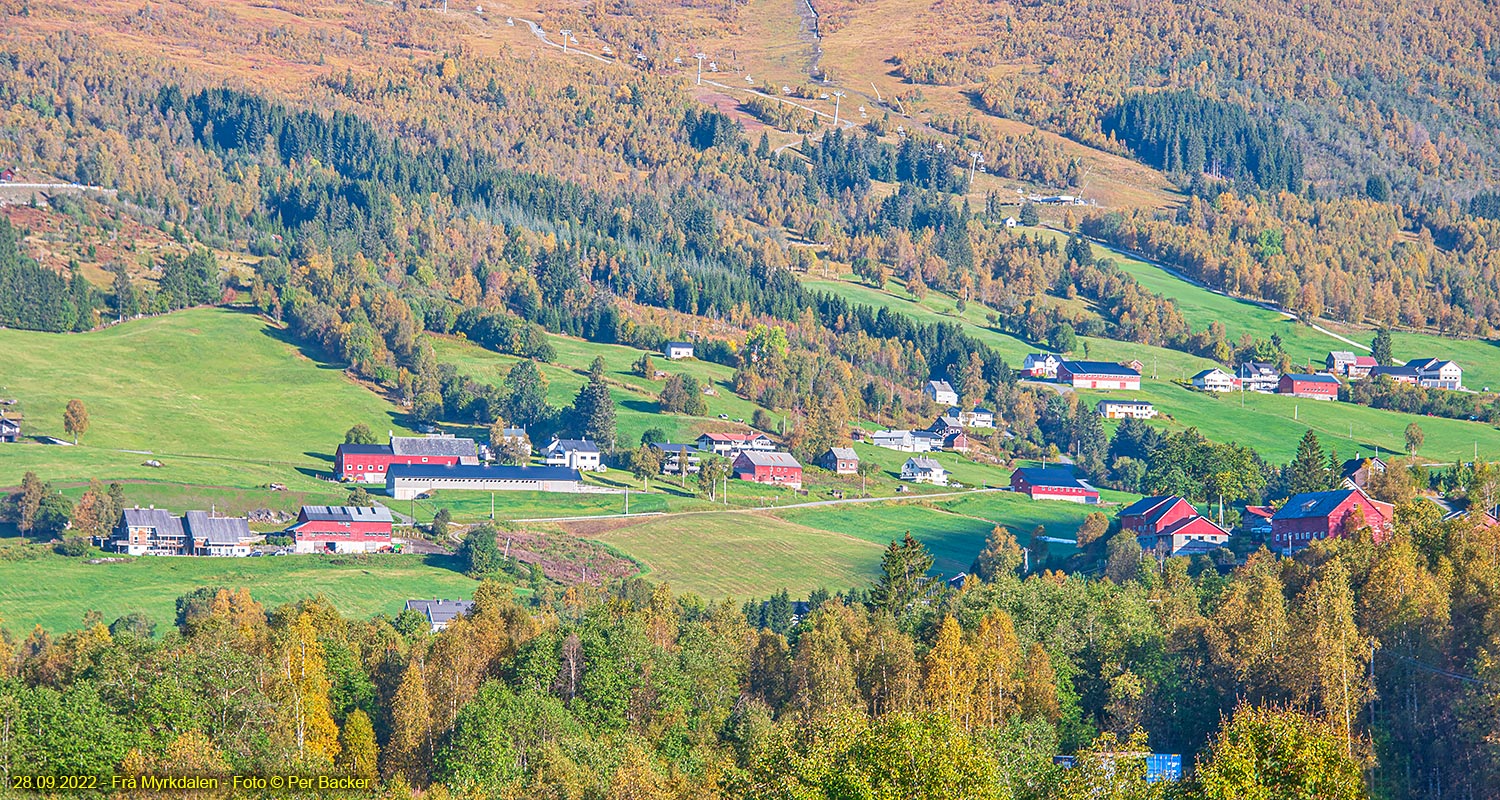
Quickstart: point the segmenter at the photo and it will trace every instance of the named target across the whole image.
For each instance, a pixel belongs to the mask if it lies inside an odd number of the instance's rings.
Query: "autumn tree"
[[[996,525],[987,538],[984,547],[976,557],[970,571],[981,579],[991,583],[1005,575],[1015,575],[1025,559],[1022,549],[1014,536],[1003,525]]]
[[[75,446],[79,439],[89,429],[89,415],[82,401],[77,399],[68,400],[64,415],[64,429],[73,439]]]
[[[1406,427],[1404,433],[1404,439],[1408,455],[1415,456],[1418,450],[1422,447],[1425,440],[1425,435],[1421,427],[1415,422],[1411,422]]]
[[[1193,793],[1209,800],[1237,800],[1250,797],[1281,798],[1305,797],[1332,800],[1356,800],[1367,796],[1360,762],[1352,756],[1338,727],[1298,711],[1244,706],[1239,708],[1214,739],[1192,778]]]
[[[345,432],[344,444],[365,445],[373,445],[379,443],[367,424],[363,423],[357,423]]]

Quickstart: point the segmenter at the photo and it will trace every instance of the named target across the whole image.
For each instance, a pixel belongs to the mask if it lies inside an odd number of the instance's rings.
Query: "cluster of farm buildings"
[[[258,553],[256,545],[265,540],[267,534],[252,532],[248,517],[224,516],[213,512],[189,511],[180,516],[154,507],[124,509],[114,528],[107,534],[96,539],[95,544],[105,551],[131,555],[244,557]],[[394,520],[389,509],[381,507],[341,506],[302,506],[295,522],[283,532],[292,539],[292,551],[298,553],[370,553],[391,551]]]
[[[1364,483],[1372,472],[1383,471],[1386,465],[1378,459],[1354,459],[1344,463],[1341,487],[1328,491],[1295,494],[1279,507],[1248,506],[1242,518],[1241,532],[1255,537],[1277,552],[1289,555],[1309,546],[1314,540],[1343,537],[1362,527],[1369,527],[1378,543],[1389,534],[1394,514],[1393,505],[1373,499],[1365,490]],[[1144,497],[1121,510],[1118,516],[1120,531],[1134,535],[1144,551],[1170,556],[1205,554],[1228,546],[1233,532],[1199,513],[1191,503],[1176,495]],[[1069,465],[1040,468],[1020,468],[1011,477],[1011,490],[1039,500],[1057,500],[1091,504],[1099,501],[1099,491],[1077,477]],[[1486,523],[1500,524],[1491,514]]]
[[[1282,374],[1273,364],[1251,361],[1240,363],[1233,372],[1215,367],[1201,371],[1191,378],[1192,387],[1207,392],[1247,391],[1309,399],[1337,401],[1342,379],[1351,380],[1373,379],[1384,376],[1397,383],[1432,389],[1463,390],[1463,371],[1454,361],[1432,358],[1418,358],[1398,366],[1380,366],[1372,356],[1356,356],[1352,351],[1333,351],[1326,357],[1324,371]],[[1052,381],[1077,388],[1132,391],[1140,389],[1142,365],[1139,361],[1124,363],[1067,360],[1052,353],[1034,353],[1026,356],[1021,370],[1030,379]],[[1122,399],[1104,399],[1098,405],[1098,414],[1111,419],[1135,418],[1150,419],[1158,412],[1149,401]]]

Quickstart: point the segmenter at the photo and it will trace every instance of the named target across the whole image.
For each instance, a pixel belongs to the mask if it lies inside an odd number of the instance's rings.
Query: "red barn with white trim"
[[[1070,467],[1052,467],[1050,468],[1019,468],[1011,475],[1010,484],[1012,491],[1025,494],[1033,499],[1061,500],[1080,503],[1095,504],[1100,500],[1098,491],[1078,480]]]
[[[766,484],[781,485],[800,490],[803,480],[803,469],[799,462],[788,453],[776,452],[746,451],[739,454],[733,463],[734,478]]]
[[[382,507],[356,507],[302,506],[297,521],[289,530],[295,538],[295,552],[304,553],[339,552],[344,553],[377,552],[390,549],[392,541],[393,518],[389,509]]]

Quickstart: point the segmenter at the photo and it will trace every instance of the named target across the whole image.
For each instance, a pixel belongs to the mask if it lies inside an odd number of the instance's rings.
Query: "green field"
[[[878,568],[883,546],[864,539],[795,524],[764,513],[722,512],[648,520],[592,536],[645,563],[650,579],[668,583],[676,590],[697,593],[708,598],[738,598],[763,597],[784,587],[797,597],[819,587],[835,591],[866,585]]]
[[[1164,417],[1157,423],[1174,430],[1196,425],[1210,439],[1239,442],[1255,448],[1273,464],[1288,461],[1295,453],[1297,441],[1309,427],[1343,455],[1400,452],[1404,447],[1404,429],[1416,420],[1427,436],[1421,455],[1438,461],[1471,460],[1477,447],[1480,459],[1500,460],[1500,431],[1486,424],[1411,415],[1341,403],[1332,403],[1256,394],[1219,396],[1188,390],[1170,381],[1187,379],[1197,372],[1215,365],[1212,361],[1171,349],[1090,337],[1080,337],[1080,348],[1092,359],[1115,361],[1141,360],[1146,367],[1141,391],[1127,394],[1153,402]],[[972,336],[993,346],[1015,366],[1026,354],[1037,349],[1014,337],[991,328],[984,318],[988,311],[978,303],[970,303],[962,316],[938,310],[944,304],[952,310],[952,300],[932,291],[920,304],[897,289],[880,290],[848,280],[836,281],[806,281],[810,288],[833,292],[852,301],[891,308],[926,322],[960,322]],[[1121,393],[1083,392],[1091,401]],[[1472,351],[1491,346],[1481,342],[1460,342]]]
[[[396,614],[408,598],[469,598],[478,584],[457,571],[454,556],[387,555],[352,557],[297,556],[249,558],[194,558],[144,557],[123,563],[89,564],[83,560],[47,554],[31,560],[0,560],[0,625],[22,637],[38,624],[54,632],[78,628],[86,611],[98,610],[106,623],[133,610],[146,613],[162,627],[173,624],[176,597],[201,586],[244,587],[267,608],[322,593],[346,616],[362,618],[378,613]]]
[[[63,437],[62,412],[69,399],[82,399],[89,412],[90,426],[79,447],[33,444],[6,447],[0,458],[0,485],[16,485],[27,469],[60,484],[96,478],[252,490],[275,481],[295,490],[327,493],[332,488],[311,476],[329,470],[331,454],[350,425],[363,422],[376,431],[400,430],[398,409],[333,367],[310,360],[260,317],[234,311],[201,309],[128,322],[99,331],[66,335],[0,329],[0,347],[9,361],[0,382],[0,396],[18,399],[25,416],[25,434]],[[272,506],[278,499],[267,490],[260,505]],[[164,462],[161,469],[142,466],[147,458]]]

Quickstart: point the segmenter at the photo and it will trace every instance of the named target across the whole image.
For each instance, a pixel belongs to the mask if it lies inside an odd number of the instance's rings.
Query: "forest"
[[[1100,121],[1106,134],[1123,142],[1139,159],[1171,174],[1208,174],[1232,181],[1247,183],[1264,190],[1300,190],[1302,167],[1300,151],[1269,120],[1251,120],[1242,107],[1184,92],[1130,93]]]

